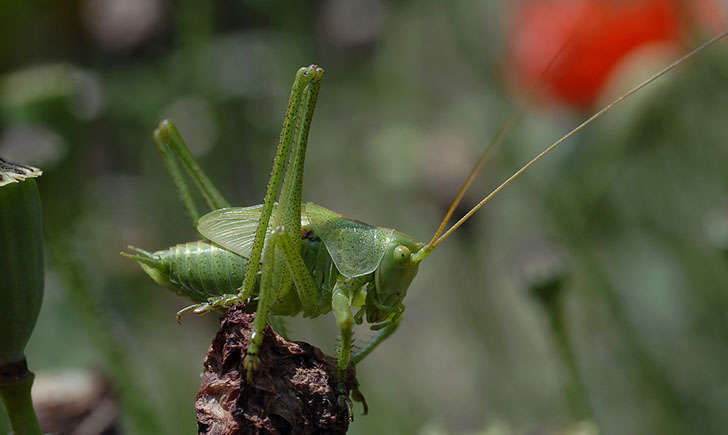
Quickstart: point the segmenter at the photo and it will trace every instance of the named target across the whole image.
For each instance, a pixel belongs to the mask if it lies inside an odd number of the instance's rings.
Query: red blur
[[[518,2],[512,12],[508,30],[509,57],[507,73],[522,93],[542,95],[551,100],[584,110],[590,108],[598,99],[605,85],[622,60],[635,50],[654,44],[673,44],[677,47],[683,46],[695,25],[715,30],[723,27],[726,21],[723,9],[712,0],[683,1],[675,0],[540,0]]]

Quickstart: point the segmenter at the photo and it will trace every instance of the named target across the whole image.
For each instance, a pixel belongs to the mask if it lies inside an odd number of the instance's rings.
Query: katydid
[[[711,39],[642,82],[587,119],[536,156],[496,188],[445,232],[445,228],[457,205],[485,160],[481,158],[461,188],[436,232],[427,244],[395,230],[373,226],[348,218],[316,204],[301,202],[304,162],[309,130],[324,71],[315,65],[300,69],[295,77],[263,205],[232,209],[191,155],[178,131],[169,121],[163,121],[153,135],[189,215],[206,241],[191,242],[153,253],[134,248],[134,253],[125,255],[136,260],[157,283],[170,288],[198,303],[179,311],[178,316],[191,312],[201,314],[239,304],[256,305],[255,331],[243,363],[249,381],[259,366],[258,350],[271,315],[315,317],[333,311],[341,336],[337,367],[341,374],[351,365],[358,364],[397,329],[404,311],[403,300],[421,262],[476,212],[523,172],[570,137],[638,91],[704,49],[725,37],[728,31]],[[365,320],[379,333],[371,341],[352,355],[353,326]],[[194,181],[212,211],[200,217],[183,173],[183,169]],[[491,143],[499,142],[508,126],[504,126]]]

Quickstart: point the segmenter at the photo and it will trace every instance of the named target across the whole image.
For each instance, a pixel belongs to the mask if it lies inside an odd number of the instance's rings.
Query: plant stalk
[[[562,297],[558,297],[548,303],[544,303],[544,307],[548,318],[551,331],[555,346],[564,365],[567,370],[569,377],[569,383],[566,388],[566,395],[571,415],[577,420],[586,419],[592,420],[594,418],[589,399],[588,393],[577,364],[577,359],[572,346],[567,327],[564,310],[564,301]]]
[[[28,370],[26,361],[24,358],[20,361],[5,364],[0,367],[0,395],[7,410],[11,423],[11,427],[16,435],[41,435],[42,433],[33,406],[31,398],[31,389],[34,379],[34,374]]]

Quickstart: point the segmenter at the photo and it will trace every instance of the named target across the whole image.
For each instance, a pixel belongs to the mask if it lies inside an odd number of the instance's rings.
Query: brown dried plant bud
[[[267,326],[260,352],[262,367],[255,373],[253,383],[246,383],[242,361],[253,331],[252,325],[255,315],[245,313],[244,308],[237,306],[228,310],[206,357],[204,364],[205,369],[195,405],[199,434],[230,434],[289,433],[306,434],[322,433],[333,434],[342,434],[347,431],[353,406],[348,397],[367,405],[358,389],[354,368],[350,366],[342,385],[338,379],[336,359],[325,355],[317,348],[307,343],[288,341]]]

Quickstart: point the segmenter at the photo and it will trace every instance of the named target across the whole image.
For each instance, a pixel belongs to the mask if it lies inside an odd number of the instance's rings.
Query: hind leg
[[[192,194],[182,170],[183,169],[194,182],[211,210],[228,207],[229,204],[210,180],[191,153],[176,127],[168,120],[164,120],[158,126],[153,135],[159,151],[171,177],[177,188],[179,196],[195,226],[200,216]],[[179,162],[183,163],[181,168]]]
[[[238,303],[244,303],[253,293],[260,268],[263,246],[278,191],[281,191],[274,223],[275,227],[283,226],[295,245],[295,249],[300,249],[301,192],[303,167],[309,130],[324,70],[317,66],[312,65],[298,70],[291,92],[289,103],[264,202],[249,259],[249,266],[239,293],[212,298],[207,303],[189,307],[181,311],[180,315],[190,312],[201,314],[217,309],[224,309]],[[293,143],[293,151],[289,153],[290,144]],[[281,250],[278,258],[283,258]]]

